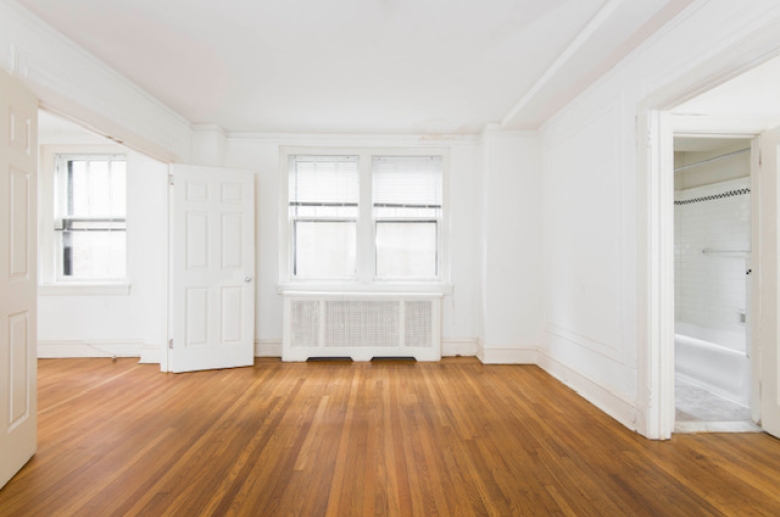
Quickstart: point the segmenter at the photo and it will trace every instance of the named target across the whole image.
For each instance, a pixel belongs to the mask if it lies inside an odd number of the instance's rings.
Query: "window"
[[[54,193],[54,227],[55,231],[56,279],[61,281],[74,280],[94,281],[123,279],[126,275],[126,157],[122,155],[74,155],[60,154],[55,156]]]
[[[290,156],[289,207],[292,229],[293,259],[293,276],[297,278],[354,278],[356,274],[356,244],[359,194],[358,163],[356,156]]]
[[[372,171],[372,190],[375,245],[375,277],[382,279],[435,279],[439,277],[438,267],[439,225],[442,209],[442,170],[441,157],[435,156],[410,157],[388,156],[374,156]]]
[[[444,198],[444,153],[420,155],[419,150],[410,152],[377,150],[338,154],[314,153],[308,154],[291,152],[283,156],[287,174],[285,185],[287,225],[282,229],[283,242],[288,242],[282,251],[281,279],[292,281],[301,286],[317,281],[344,286],[351,284],[414,284],[446,281]]]

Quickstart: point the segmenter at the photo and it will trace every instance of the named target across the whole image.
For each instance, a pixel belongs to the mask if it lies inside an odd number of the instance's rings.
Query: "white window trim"
[[[450,149],[441,147],[284,147],[280,148],[279,165],[280,169],[279,226],[279,283],[276,291],[281,294],[286,291],[349,292],[435,293],[448,295],[453,293],[450,272],[450,228],[449,189]],[[360,198],[358,222],[358,250],[357,277],[353,279],[321,280],[300,279],[292,277],[292,266],[293,254],[288,204],[289,172],[289,160],[291,155],[344,156],[358,156],[358,163],[360,183]],[[434,280],[404,281],[374,278],[374,229],[371,203],[365,202],[372,197],[371,182],[364,179],[371,178],[373,156],[442,156],[442,209],[441,226],[438,237],[439,255],[439,278]],[[359,238],[368,232],[372,238]]]
[[[55,188],[55,168],[57,155],[113,155],[120,154],[127,155],[128,163],[130,159],[127,149],[117,145],[76,145],[64,144],[60,145],[40,145],[38,206],[39,264],[38,275],[39,279],[38,294],[43,295],[130,295],[131,285],[128,271],[125,278],[98,280],[58,279],[57,270],[59,262],[56,233],[54,229],[55,221],[54,206],[56,193]],[[130,226],[128,221],[128,231]]]

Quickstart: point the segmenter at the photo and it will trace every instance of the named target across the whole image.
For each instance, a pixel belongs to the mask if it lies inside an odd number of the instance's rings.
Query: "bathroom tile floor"
[[[757,432],[762,430],[750,421],[750,409],[722,398],[702,388],[677,377],[675,381],[676,418],[675,432]]]

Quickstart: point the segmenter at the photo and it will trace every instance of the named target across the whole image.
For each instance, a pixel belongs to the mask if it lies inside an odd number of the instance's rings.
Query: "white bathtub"
[[[749,406],[751,385],[750,361],[746,353],[746,334],[742,332],[732,332],[701,328],[695,325],[677,322],[675,328],[675,373],[684,379],[700,386],[722,397],[745,406]]]

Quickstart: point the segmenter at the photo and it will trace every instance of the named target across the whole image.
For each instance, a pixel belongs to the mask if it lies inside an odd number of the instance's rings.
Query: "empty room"
[[[207,1],[203,0],[0,0],[0,516],[553,515],[779,515],[780,509],[780,5],[776,0],[462,0]]]

